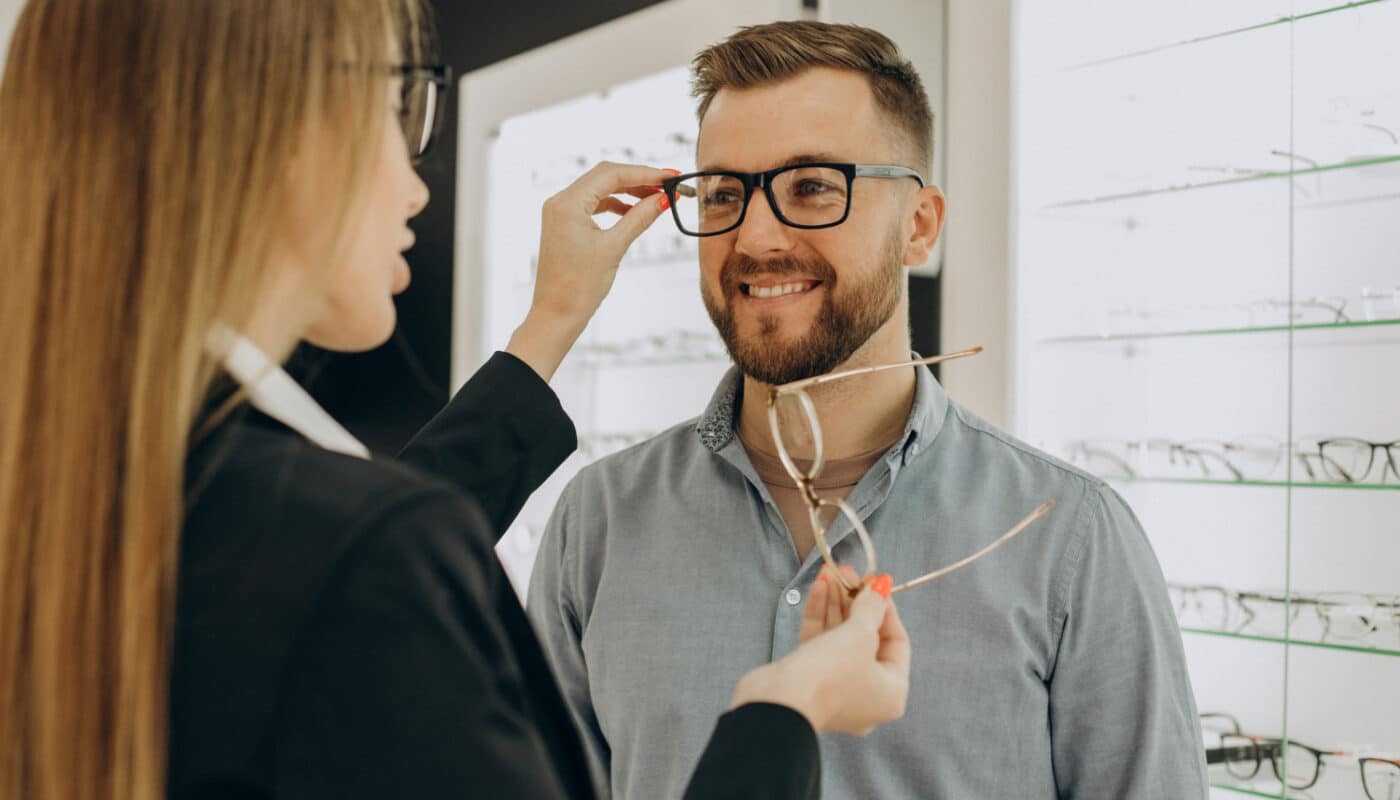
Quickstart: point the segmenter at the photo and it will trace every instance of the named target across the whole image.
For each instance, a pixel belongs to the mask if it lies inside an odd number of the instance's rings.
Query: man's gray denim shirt
[[[971,567],[894,597],[913,644],[912,685],[906,716],[863,738],[834,734],[821,736],[824,798],[1188,800],[1207,796],[1202,736],[1177,624],[1158,563],[1140,524],[1122,499],[1101,481],[1003,434],[948,398],[929,371],[921,367],[906,433],[867,473],[847,498],[871,531],[881,569],[901,582],[975,553],[1047,499],[1057,507],[1018,538]],[[805,593],[822,565],[817,550],[800,565],[788,530],[734,430],[742,377],[731,369],[703,416],[585,468],[567,487],[548,525],[532,575],[528,608],[579,727],[604,796],[641,800],[678,798],[740,676],[795,649]],[[857,541],[844,518],[829,533],[838,558],[855,558]]]

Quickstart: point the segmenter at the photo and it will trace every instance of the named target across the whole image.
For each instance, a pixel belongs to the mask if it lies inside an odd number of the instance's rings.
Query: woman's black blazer
[[[197,442],[188,459],[186,514],[181,545],[170,702],[170,790],[179,798],[591,798],[595,793],[578,736],[519,601],[492,550],[527,498],[577,446],[574,429],[551,390],[528,366],[506,354],[496,354],[394,462],[369,462],[320,449],[280,423],[248,409]],[[816,737],[803,717],[786,708],[755,703],[723,716],[690,784],[689,797],[815,798],[820,783]]]

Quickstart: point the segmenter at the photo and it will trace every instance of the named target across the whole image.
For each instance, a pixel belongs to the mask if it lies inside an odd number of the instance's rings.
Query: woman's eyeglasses
[[[411,160],[416,163],[425,157],[431,149],[439,134],[443,117],[442,111],[445,97],[451,85],[451,69],[443,65],[403,65],[391,68],[393,75],[402,79],[398,115]]]
[[[806,503],[816,543],[824,559],[848,591],[856,593],[877,571],[876,555],[869,532],[852,507],[839,497],[825,497],[818,494],[814,485],[825,464],[822,431],[814,403],[805,390],[813,386],[884,370],[930,365],[981,353],[980,346],[950,354],[817,376],[770,388],[768,411],[771,432],[781,461],[790,478],[794,481]],[[827,526],[821,517],[824,508],[831,508],[849,521],[864,551],[866,571],[861,581],[853,584],[843,574],[826,538]],[[1053,508],[1054,502],[1046,502],[989,545],[964,559],[894,587],[892,593],[927,583],[971,564],[1012,539]],[[812,463],[805,470],[798,467],[793,450],[813,453]]]

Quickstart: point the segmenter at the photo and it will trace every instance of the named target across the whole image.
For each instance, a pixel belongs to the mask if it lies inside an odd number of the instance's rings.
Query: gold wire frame
[[[975,355],[984,349],[979,346],[947,354],[820,375],[769,388],[768,415],[771,433],[781,462],[789,476],[796,484],[807,506],[816,544],[826,562],[849,592],[856,593],[877,571],[877,558],[870,534],[854,510],[841,498],[822,497],[817,493],[814,483],[824,467],[824,448],[820,424],[815,405],[805,390],[810,387],[860,375],[886,370],[936,364]],[[852,584],[842,573],[826,539],[826,529],[821,520],[821,512],[824,507],[834,508],[849,521],[865,552],[867,571],[859,582]],[[813,461],[805,472],[798,468],[784,441],[778,410],[778,399],[789,395],[795,398],[807,420],[813,441]],[[897,593],[935,580],[973,563],[1017,536],[1054,507],[1052,500],[1041,505],[992,543],[966,558],[894,587],[891,593]]]

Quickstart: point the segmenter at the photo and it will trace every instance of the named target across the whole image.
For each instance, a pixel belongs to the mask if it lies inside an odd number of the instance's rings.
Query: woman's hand
[[[508,344],[507,351],[529,364],[544,379],[548,381],[612,287],[619,263],[628,248],[669,206],[659,184],[675,171],[602,162],[544,203],[538,268],[531,310]],[[603,229],[593,219],[594,214],[613,213],[622,217],[611,228]],[[617,197],[619,193],[641,198],[631,206]]]
[[[864,736],[879,725],[903,716],[909,692],[911,652],[908,637],[893,604],[887,598],[892,582],[883,574],[848,603],[842,598],[845,591],[826,569],[811,588],[802,623],[802,645],[783,659],[753,670],[740,680],[733,698],[733,707],[752,702],[769,702],[788,706],[804,714],[817,731],[834,731]]]

